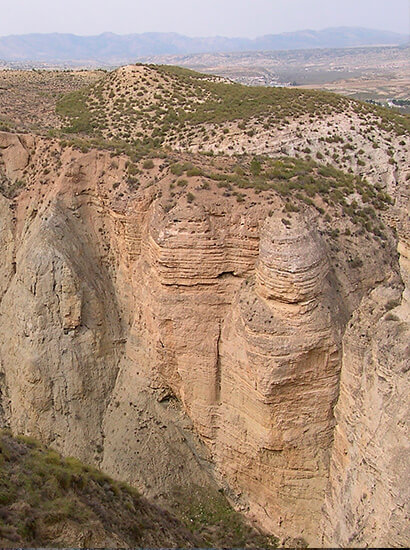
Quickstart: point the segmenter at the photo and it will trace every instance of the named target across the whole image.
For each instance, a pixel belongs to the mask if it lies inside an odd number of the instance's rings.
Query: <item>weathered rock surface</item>
[[[357,524],[356,502],[366,491],[366,513],[370,514],[380,497],[380,516],[384,522],[382,495],[394,502],[395,515],[390,524],[390,539],[402,545],[409,536],[401,534],[403,496],[397,481],[405,473],[404,400],[401,396],[406,335],[402,327],[408,307],[404,293],[399,322],[380,317],[381,304],[401,294],[394,240],[391,236],[383,246],[362,234],[340,238],[337,245],[324,234],[322,222],[309,211],[290,214],[285,225],[280,200],[239,203],[212,190],[200,193],[192,204],[182,199],[169,211],[161,194],[169,187],[169,172],[160,172],[159,161],[143,189],[121,193],[126,158],[111,159],[109,152],[80,153],[69,148],[60,152],[58,142],[0,134],[3,171],[14,178],[28,177],[26,188],[13,201],[0,196],[0,245],[3,259],[0,268],[0,341],[2,416],[14,431],[35,435],[63,452],[100,465],[105,471],[134,484],[149,496],[165,501],[176,486],[223,484],[234,502],[267,529],[280,536],[301,536],[314,545],[328,540],[340,545],[386,541]],[[399,415],[395,431],[384,446],[383,436]],[[348,267],[353,255],[362,258],[364,266]],[[374,489],[368,488],[371,467],[377,470]],[[357,441],[345,459],[345,440]],[[341,369],[342,383],[336,418],[332,411],[338,398]],[[344,332],[348,319],[361,303],[353,318],[353,327]],[[377,429],[377,438],[366,441],[368,430]],[[359,468],[361,459],[370,462],[364,474]],[[323,528],[323,505],[327,491],[326,520]],[[397,352],[391,353],[392,339],[398,338]],[[405,261],[405,244],[401,244],[402,266]],[[391,468],[394,472],[386,483],[383,478]]]
[[[409,410],[408,405],[409,383],[409,312],[408,293],[409,273],[408,220],[405,216],[399,231],[399,247],[401,274],[404,287],[391,280],[375,288],[363,301],[353,316],[344,337],[342,372],[340,394],[336,411],[336,426],[331,459],[329,484],[326,497],[323,542],[327,545],[348,546],[393,547],[407,547],[410,539],[410,530],[408,522],[410,495],[407,481],[409,468]]]

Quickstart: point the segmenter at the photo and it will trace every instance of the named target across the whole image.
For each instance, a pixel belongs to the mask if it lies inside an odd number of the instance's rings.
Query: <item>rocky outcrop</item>
[[[30,136],[25,136],[13,135],[2,132],[0,132],[0,148],[2,159],[2,163],[4,167],[4,173],[6,177],[13,179],[17,179],[21,174],[23,170],[27,167],[29,160],[29,147],[33,145],[34,141]]]
[[[327,450],[331,441],[333,422],[332,408],[337,395],[340,339],[328,306],[331,292],[326,278],[329,266],[324,243],[313,226],[300,215],[294,215],[288,227],[278,218],[268,218],[261,229],[260,251],[255,282],[244,283],[236,298],[221,335],[220,352],[221,357],[220,426],[216,443],[217,461],[224,466],[231,484],[246,491],[252,512],[275,532],[284,534],[292,524],[292,535],[298,533],[310,538],[319,517],[327,475]],[[308,520],[306,510],[308,505],[310,510]]]
[[[93,459],[93,450],[101,441],[102,414],[116,377],[121,346],[117,344],[121,339],[121,330],[116,305],[112,298],[112,285],[94,255],[93,246],[86,234],[57,203],[44,214],[37,214],[26,233],[15,257],[16,271],[11,280],[0,306],[2,322],[2,338],[0,349],[9,392],[11,425],[16,432],[35,433],[46,441],[52,441],[68,454],[73,454],[88,460]]]
[[[410,539],[410,531],[407,519],[409,514],[409,489],[406,481],[409,469],[409,418],[408,403],[409,383],[408,379],[409,361],[409,274],[408,219],[403,215],[399,230],[399,247],[401,273],[403,284],[393,278],[378,286],[364,299],[353,317],[345,334],[340,394],[336,410],[336,426],[330,466],[330,477],[324,510],[325,514],[323,544],[345,547],[407,547]],[[402,204],[406,212],[408,203]]]
[[[195,435],[188,417],[181,412],[176,402],[166,403],[150,389],[151,374],[147,357],[140,370],[137,361],[150,354],[137,343],[137,357],[133,356],[139,312],[145,310],[144,298],[135,303],[133,283],[135,260],[141,257],[141,237],[152,201],[150,192],[138,198],[126,214],[120,207],[114,208],[106,200],[107,189],[119,174],[114,172],[101,176],[112,162],[109,154],[92,153],[85,155],[72,151],[55,158],[56,147],[39,139],[30,150],[30,175],[25,189],[15,201],[1,197],[2,225],[1,239],[3,258],[1,276],[2,290],[0,308],[1,401],[3,420],[14,432],[34,435],[67,455],[73,455],[87,462],[101,464],[121,478],[129,480],[157,498],[171,491],[172,486],[188,485],[196,482],[213,487],[215,483],[210,476],[207,453]],[[162,474],[167,468],[170,473],[168,482]],[[51,172],[50,167],[54,162],[60,168]],[[18,177],[28,177],[20,170]],[[10,136],[11,144],[15,143],[15,136]],[[8,161],[3,157],[5,168]]]
[[[366,345],[360,351],[353,338],[377,314],[362,309],[369,291],[392,280],[398,289],[397,264],[392,253],[393,239],[389,237],[383,245],[359,231],[354,238],[341,235],[336,245],[325,233],[322,222],[309,209],[284,216],[280,197],[238,202],[217,188],[199,192],[199,181],[189,183],[196,195],[194,202],[182,197],[169,208],[167,194],[174,179],[159,159],[138,190],[125,187],[126,157],[114,158],[107,152],[80,153],[50,140],[1,135],[4,174],[27,179],[25,188],[14,200],[0,197],[0,242],[3,260],[0,270],[0,340],[2,415],[15,432],[35,435],[63,452],[100,465],[107,472],[132,483],[149,496],[165,501],[179,485],[224,486],[232,501],[265,528],[284,538],[303,536],[309,543],[320,544],[324,530],[326,539],[342,545],[356,528],[347,521],[350,512],[341,506],[351,479],[349,469],[336,458],[343,455],[341,435],[355,430],[350,423],[351,400],[359,391],[357,370],[364,368],[362,358],[369,353],[386,368],[400,369],[400,362],[389,356],[386,346],[378,351]],[[327,489],[341,367],[342,379],[330,481],[333,493],[328,493],[326,526],[322,527],[322,509]],[[359,406],[363,414],[375,421],[367,404],[373,391],[369,385]],[[10,160],[5,151],[22,146],[28,153],[16,155],[26,160]],[[349,316],[363,299],[353,328],[344,333]],[[365,266],[348,267],[354,252],[367,261]],[[370,327],[381,347],[378,317]],[[361,446],[352,459],[352,466],[366,454]],[[395,476],[402,466],[398,457],[394,462]],[[395,534],[400,522],[400,518],[390,527]],[[386,472],[387,462],[380,465],[380,472]],[[395,396],[392,408],[401,406]]]

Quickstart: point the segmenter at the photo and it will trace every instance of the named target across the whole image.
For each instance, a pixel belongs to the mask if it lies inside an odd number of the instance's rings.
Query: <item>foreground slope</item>
[[[51,546],[134,547],[138,546],[153,547],[192,547],[201,543],[177,520],[165,511],[151,504],[130,487],[114,481],[99,471],[72,458],[64,459],[57,453],[28,438],[13,438],[8,432],[1,432],[0,439],[0,543],[6,547]]]
[[[276,544],[275,538],[262,535],[243,520],[240,514],[235,512],[221,493],[214,493],[199,486],[191,486],[189,495],[185,494],[172,514],[150,502],[131,487],[121,482],[115,481],[102,472],[71,457],[64,458],[53,450],[42,445],[34,439],[21,436],[14,438],[7,429],[0,432],[0,541],[3,546],[11,547],[32,546],[108,547],[112,548],[145,547],[189,548],[196,547],[252,547],[275,548]]]
[[[181,79],[175,69],[128,67],[106,76],[93,89],[63,98],[58,111],[65,114],[65,140],[19,134],[1,133],[1,248],[4,259],[0,276],[1,417],[17,432],[33,434],[64,452],[94,463],[162,502],[184,502],[197,482],[207,492],[222,487],[235,505],[285,542],[288,537],[302,537],[312,544],[385,543],[385,533],[356,522],[377,509],[377,521],[389,522],[389,533],[399,545],[406,542],[404,496],[397,480],[406,475],[406,420],[394,421],[402,399],[397,388],[408,324],[408,253],[406,220],[409,178],[407,118],[332,96],[297,92],[290,108],[286,91],[255,92],[185,73]],[[208,123],[213,143],[191,135],[207,147],[204,155],[195,152],[198,147],[185,142],[190,131],[200,134]],[[165,96],[179,105],[174,119],[167,119],[169,111],[152,116],[150,107],[170,106]],[[380,494],[396,505],[394,522],[377,503]],[[372,398],[385,415],[374,427]],[[297,103],[302,112],[287,124],[282,110],[288,108],[290,118]],[[372,443],[364,445],[362,436],[372,426]],[[213,142],[226,154],[214,155]],[[386,476],[387,463],[392,465],[394,476]],[[243,148],[254,154],[233,154]],[[174,138],[174,150],[165,147]],[[360,484],[353,476],[360,470]]]

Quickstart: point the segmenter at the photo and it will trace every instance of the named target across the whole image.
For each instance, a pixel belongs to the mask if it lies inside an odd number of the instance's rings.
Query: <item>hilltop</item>
[[[156,138],[155,145],[169,144],[173,138],[179,141],[183,138],[199,137],[202,142],[214,141],[209,133],[217,126],[224,127],[235,122],[239,130],[245,130],[240,124],[246,123],[246,135],[259,126],[265,130],[279,130],[294,120],[304,123],[309,119],[309,123],[339,114],[358,117],[368,123],[374,123],[379,128],[389,130],[394,128],[399,134],[409,130],[410,124],[407,118],[384,109],[378,109],[331,93],[283,88],[247,87],[215,77],[176,67],[162,66],[130,65],[114,71],[90,87],[65,96],[57,105],[57,112],[71,120],[72,124],[65,129],[73,134],[80,132],[134,141],[138,138]]]
[[[3,92],[0,96],[0,124],[5,128],[43,133],[54,130],[54,135],[65,135],[92,139],[95,145],[106,146],[108,142],[129,144],[145,153],[161,147],[207,153],[240,154],[245,153],[270,154],[274,151],[302,155],[304,150],[319,151],[328,161],[342,169],[357,168],[354,162],[357,157],[345,153],[364,150],[370,145],[370,157],[379,148],[378,143],[407,133],[410,125],[408,116],[326,92],[285,88],[247,87],[222,78],[175,67],[152,65],[130,65],[109,73],[80,71],[65,72],[51,71],[20,72],[8,71],[1,73]],[[319,140],[328,140],[332,147],[320,147]]]
[[[366,175],[373,171],[375,183],[382,184],[380,177],[385,165],[393,168],[404,162],[406,155],[406,137],[410,127],[410,117],[405,115],[326,92],[280,88],[249,87],[177,67],[134,65],[124,67],[108,74],[89,87],[65,95],[56,103],[56,111],[61,117],[59,134],[83,139],[83,146],[87,146],[114,147],[140,157],[162,149],[228,155],[250,154],[275,156],[288,155],[307,159],[312,158],[341,170]]]

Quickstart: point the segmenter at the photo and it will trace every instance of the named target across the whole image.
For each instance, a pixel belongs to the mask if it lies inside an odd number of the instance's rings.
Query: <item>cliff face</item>
[[[373,396],[386,406],[376,406],[386,430],[403,401],[385,381],[387,370],[400,390],[401,362],[389,354],[388,338],[399,338],[398,355],[404,354],[404,333],[400,323],[380,318],[381,298],[400,295],[398,268],[391,237],[383,245],[359,232],[354,238],[341,236],[337,245],[325,234],[323,222],[310,211],[290,213],[284,223],[281,199],[257,200],[254,192],[244,204],[214,189],[196,193],[195,201],[182,199],[171,209],[166,207],[171,175],[160,158],[141,189],[122,193],[126,158],[95,151],[85,154],[44,139],[0,133],[3,179],[9,186],[25,176],[25,188],[14,198],[0,197],[0,246],[3,260],[0,267],[0,341],[2,418],[14,431],[35,435],[63,452],[100,465],[104,470],[136,485],[148,495],[162,500],[179,486],[224,484],[234,502],[268,529],[281,536],[302,536],[312,543],[320,543],[324,528],[327,539],[344,544],[356,529],[342,503],[350,499],[353,473],[362,459],[377,453],[380,476],[391,466],[398,477],[403,470],[405,442],[393,445],[387,454],[380,451],[383,430],[373,414]],[[346,464],[343,443],[352,431],[359,442]],[[396,477],[386,484],[376,480],[397,504]],[[377,423],[379,436],[368,445],[360,439]],[[336,418],[338,424],[331,458],[335,419],[332,411],[338,397],[341,368],[342,383]],[[326,527],[322,528],[322,506],[328,490]],[[367,489],[367,503],[373,503],[381,493]],[[360,406],[360,431],[350,416]],[[344,335],[347,320],[362,300],[350,327]],[[370,474],[363,473],[354,490],[368,482]],[[371,333],[365,345],[360,338],[367,324]],[[370,368],[383,370],[384,375],[362,374]],[[391,525],[396,534],[402,512],[397,508],[398,520]],[[364,265],[348,266],[357,255]],[[366,295],[377,286],[388,290]],[[359,376],[370,377],[364,387]]]
[[[246,487],[252,510],[273,530],[293,524],[300,533],[312,533],[319,516],[327,469],[327,450],[330,444],[333,424],[332,409],[337,393],[340,339],[328,306],[331,293],[327,279],[329,268],[325,245],[310,221],[299,215],[292,218],[292,227],[285,226],[279,217],[268,218],[262,226],[259,253],[254,282],[245,283],[235,299],[221,335],[220,356],[221,367],[220,424],[216,445],[218,459],[238,487]],[[309,505],[310,511],[308,519],[305,512]]]
[[[336,411],[336,427],[330,467],[329,489],[326,495],[324,529],[324,541],[326,545],[406,547],[410,538],[410,532],[407,519],[409,512],[409,489],[406,480],[408,470],[409,420],[408,401],[409,385],[408,381],[409,359],[409,313],[408,294],[409,272],[408,223],[400,228],[399,239],[400,266],[404,287],[394,284],[377,286],[363,301],[353,316],[345,335],[340,395]]]

